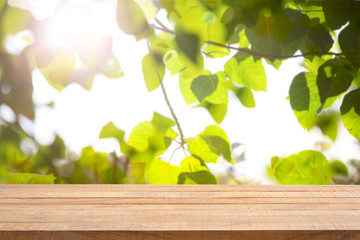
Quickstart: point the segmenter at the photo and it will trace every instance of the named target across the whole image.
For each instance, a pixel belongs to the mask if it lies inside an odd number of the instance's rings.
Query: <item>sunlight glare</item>
[[[111,35],[112,31],[107,26],[112,25],[109,21],[114,19],[114,10],[109,5],[108,1],[98,2],[88,1],[81,4],[78,3],[64,2],[60,4],[43,33],[44,33],[44,38],[47,39],[47,44],[51,47],[70,46],[68,45],[79,46],[83,44],[96,44],[97,39],[104,35]],[[34,12],[42,12],[42,6],[37,6],[38,8],[34,8]]]

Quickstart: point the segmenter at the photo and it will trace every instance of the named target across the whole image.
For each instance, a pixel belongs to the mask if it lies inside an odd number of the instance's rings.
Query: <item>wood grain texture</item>
[[[248,186],[185,186],[135,185],[0,185],[0,239],[85,239],[227,239],[360,239],[360,186],[284,186],[270,185]]]
[[[44,232],[25,232],[19,231],[17,232],[0,232],[0,239],[21,240],[45,240],[49,239],[54,240],[133,240],[158,240],[171,239],[175,240],[192,239],[217,240],[237,239],[246,240],[295,240],[332,240],[355,239],[360,239],[360,232],[356,231],[161,231],[163,232],[155,231],[114,231],[95,231],[89,232],[79,231],[66,231],[56,232],[52,231]]]

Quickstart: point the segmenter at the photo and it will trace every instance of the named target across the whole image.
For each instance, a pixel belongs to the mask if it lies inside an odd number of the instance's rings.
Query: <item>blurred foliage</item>
[[[149,53],[142,59],[142,70],[146,87],[150,92],[161,87],[166,99],[166,91],[162,84],[166,71],[179,76],[179,87],[186,103],[207,110],[216,123],[220,124],[228,113],[229,91],[234,93],[242,105],[249,108],[255,107],[256,92],[268,90],[264,64],[269,64],[279,69],[283,60],[302,56],[304,71],[295,76],[289,90],[290,105],[300,125],[308,130],[316,126],[334,142],[337,136],[338,123],[340,119],[350,134],[360,141],[360,2],[352,0],[344,1],[340,7],[333,1],[245,0],[241,1],[223,0],[214,1],[200,0],[155,0],[148,4],[133,0],[118,0],[115,19],[120,31],[135,37],[136,41],[143,40],[148,41]],[[98,153],[90,146],[83,149],[80,156],[74,156],[58,135],[49,146],[40,145],[33,136],[22,129],[18,118],[25,117],[34,121],[36,107],[33,101],[32,71],[38,69],[51,86],[60,91],[74,83],[79,84],[86,89],[91,89],[94,75],[102,74],[110,78],[120,78],[125,74],[113,51],[113,40],[111,36],[90,32],[73,36],[60,34],[65,46],[53,46],[45,36],[53,21],[63,13],[69,3],[62,1],[52,16],[43,20],[36,20],[31,13],[0,1],[0,105],[7,105],[15,114],[15,120],[9,123],[1,118],[0,129],[0,182],[9,183],[139,183],[162,184],[216,184],[217,180],[209,170],[207,163],[217,163],[220,157],[233,165],[231,144],[225,131],[216,125],[204,126],[205,130],[194,137],[185,138],[170,104],[167,100],[174,121],[155,112],[152,120],[139,123],[125,140],[125,133],[110,122],[102,129],[99,138],[115,138],[120,144],[121,157],[114,153]],[[281,184],[331,184],[339,176],[349,178],[348,168],[338,160],[330,162],[321,152],[308,150],[283,158],[273,157],[268,172]],[[179,166],[171,165],[171,158],[165,162],[161,157],[173,143],[183,149],[184,159]],[[9,36],[21,36],[27,45],[20,51],[11,52],[4,46]],[[215,72],[204,68],[204,58],[212,59],[228,57],[221,71]],[[157,12],[163,8],[167,14],[167,24],[157,20]],[[337,99],[343,100],[340,109],[336,109],[333,105]],[[251,181],[239,181],[235,179],[235,183],[246,183]],[[69,8],[86,7],[80,4]],[[360,182],[356,179],[347,183]]]

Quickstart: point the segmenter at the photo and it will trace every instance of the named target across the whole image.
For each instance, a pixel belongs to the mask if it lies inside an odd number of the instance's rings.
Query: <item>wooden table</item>
[[[103,240],[124,239],[264,239],[360,239],[360,187],[354,186],[272,186],[268,185],[256,186],[194,186],[116,185],[0,185],[0,239],[34,240],[39,239],[60,240],[78,239],[82,240],[95,239]]]

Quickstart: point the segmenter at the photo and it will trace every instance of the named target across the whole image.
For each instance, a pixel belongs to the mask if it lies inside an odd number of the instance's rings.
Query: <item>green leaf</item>
[[[181,161],[180,166],[183,171],[184,172],[179,175],[178,180],[178,184],[217,184],[217,182],[215,178],[210,172],[208,168],[204,162],[200,159],[192,155],[187,157],[186,157]]]
[[[21,9],[16,7],[12,7],[8,5],[6,8],[2,9],[3,13],[0,20],[0,39],[1,45],[3,45],[5,38],[6,40],[7,35],[11,34],[13,35],[18,33],[29,28],[31,24],[34,20],[31,13],[29,11],[25,11]],[[6,3],[6,1],[0,1],[3,3],[0,3],[0,8],[2,8]]]
[[[334,177],[334,176],[343,175],[341,176],[349,177],[349,174],[347,166],[342,162],[338,160],[337,160],[330,162],[328,166],[329,170],[329,176]]]
[[[194,155],[195,155],[202,159],[201,160],[205,162],[209,162],[216,163],[219,156],[216,152],[215,154],[210,147],[204,140],[201,136],[198,136],[197,136],[191,139],[188,144],[189,151]]]
[[[191,155],[187,157],[186,157],[181,161],[180,165],[181,169],[185,172],[190,172],[205,171],[209,171],[209,170],[205,163],[200,159],[192,155]]]
[[[301,9],[300,9],[293,5],[288,5],[287,9],[286,7],[285,9],[285,13],[290,21],[295,22],[297,22],[301,20],[302,16],[302,14]]]
[[[318,116],[317,118],[318,111],[322,105],[320,99],[319,92],[316,83],[316,75],[311,72],[302,72],[295,76],[293,81],[290,87],[289,93],[290,97],[290,103],[293,110],[299,122],[305,129],[309,130],[316,125],[318,121]],[[331,97],[333,98],[328,98],[326,102],[323,107],[324,108],[331,106],[336,99],[336,97]]]
[[[220,124],[223,120],[226,115],[227,111],[227,104],[213,104],[205,100],[197,106],[195,107],[201,107],[206,108],[216,123]]]
[[[116,56],[113,53],[109,58],[109,59],[104,62],[101,67],[101,70],[104,75],[110,78],[119,78],[124,76],[124,72],[120,65],[118,60]]]
[[[115,138],[119,143],[121,152],[129,156],[132,161],[132,157],[131,157],[134,153],[135,149],[127,144],[124,139],[125,133],[125,132],[117,128],[113,122],[109,122],[107,125],[102,128],[99,138]]]
[[[206,171],[200,171],[196,172],[184,172],[179,175],[178,180],[178,184],[217,184],[217,182],[215,178],[210,172]]]
[[[102,183],[106,184],[115,183],[121,183],[123,174],[121,169],[117,165],[114,170],[114,166],[109,162],[106,153],[99,153],[94,151],[92,147],[87,147],[82,150],[81,158],[77,161],[79,161],[83,169],[83,171],[88,178],[88,181],[92,183]]]
[[[6,1],[2,1],[1,3],[0,1],[0,12],[1,12],[6,3]]]
[[[166,66],[166,68],[170,71],[171,75],[174,75],[180,72],[185,68],[179,59],[179,58],[178,54],[176,52],[169,50],[164,56],[164,62]]]
[[[178,176],[179,176],[181,172],[181,168],[170,164],[158,159],[155,159],[146,165],[145,169],[145,173],[146,179],[148,184],[177,184],[178,180]]]
[[[76,57],[72,50],[68,48],[64,47],[59,47],[61,48],[51,49],[45,48],[37,54],[36,59],[37,66],[42,74],[43,74],[45,78],[49,83],[51,85],[56,89],[60,91],[66,86],[71,83],[71,78],[75,69],[76,63]]]
[[[327,52],[332,47],[333,41],[329,32],[324,26],[314,21],[313,22],[305,15],[298,11],[288,8],[280,14],[272,16],[265,16],[265,14],[260,17],[255,27],[246,29],[246,34],[251,44],[251,49],[256,52],[268,55],[270,60],[274,60],[279,56],[293,55],[298,50],[304,53],[308,52],[321,51]]]
[[[148,91],[151,91],[159,87],[162,81],[165,74],[165,66],[163,62],[163,56],[159,54],[155,53],[150,53],[144,57],[142,61],[142,70],[144,77],[144,78]]]
[[[17,173],[12,175],[4,181],[4,184],[54,184],[54,180],[57,178],[53,176],[53,174],[46,175],[42,175],[27,173]]]
[[[248,56],[242,53],[238,53],[226,63],[225,63],[224,67],[224,71],[231,81],[240,85],[251,89],[257,91],[267,91],[266,82],[266,77],[264,68],[261,60],[255,61],[252,56]]]
[[[155,112],[152,121],[145,121],[141,123],[134,127],[128,139],[127,144],[135,149],[139,152],[140,156],[147,155],[145,159],[147,162],[151,155],[156,157],[162,154],[170,145],[173,139],[177,138],[177,134],[170,128],[175,125],[174,121],[161,115]],[[135,159],[144,162],[136,156],[131,155],[130,158],[131,160]]]
[[[279,70],[282,63],[282,60],[277,59],[273,61],[271,61],[267,59],[266,60],[267,64],[271,65],[272,66],[277,70]]]
[[[227,24],[225,23],[230,23],[233,19],[235,13],[233,8],[232,7],[228,7],[224,12],[221,19],[221,22]]]
[[[221,137],[217,136],[202,136],[202,138],[210,148],[212,152],[213,152],[219,156],[221,155],[222,156],[228,161],[232,161],[231,154],[230,145],[229,147],[229,142]]]
[[[180,76],[180,82],[179,80],[180,89],[185,100],[188,105],[195,102],[197,98],[200,103],[206,101],[212,104],[228,104],[228,88],[224,85],[226,85],[225,80],[226,82],[225,74],[221,71],[215,74],[211,74],[209,70],[204,70],[202,74],[194,79],[189,78],[185,78],[182,76]]]
[[[210,25],[214,23],[215,21],[215,14],[211,12],[204,12],[202,15],[202,21],[206,24]]]
[[[336,2],[330,1],[323,1],[321,3],[326,20],[327,25],[333,30],[335,30],[339,28],[347,22],[348,20],[347,16],[351,11],[352,4],[349,2],[344,2],[341,8],[339,6]]]
[[[273,168],[275,177],[280,184],[291,184],[289,185],[297,184],[304,185],[313,184],[320,185],[329,184],[330,178],[328,171],[328,161],[322,153],[315,151],[311,150],[307,150],[290,156],[282,159],[279,159],[276,164]]]
[[[213,93],[206,97],[206,98],[204,99],[213,104],[228,104],[228,90],[229,90],[226,86],[226,77],[224,72],[220,71],[215,74],[217,76],[218,82],[216,89]]]
[[[174,49],[176,48],[174,40],[174,35],[171,34],[166,32],[163,32],[158,35],[155,35],[147,38],[148,42],[149,41],[151,52],[154,53],[164,56],[166,53],[170,51],[175,53]]]
[[[349,70],[349,66],[341,59],[333,59],[329,60],[319,67],[318,71],[317,80],[317,84],[322,105],[327,99],[338,95],[346,91],[350,86],[354,77]]]
[[[318,18],[320,23],[324,23],[325,22],[325,18],[324,13],[321,6],[313,6],[309,5],[311,6],[301,6],[301,8],[306,15],[311,19],[316,18]]]
[[[252,92],[249,88],[245,87],[239,87],[241,88],[236,88],[234,89],[234,93],[235,93],[237,98],[240,100],[241,104],[248,108],[254,108],[255,106],[255,102],[254,97]]]
[[[193,78],[187,78],[180,74],[179,83],[179,87],[183,97],[187,105],[189,105],[196,102],[197,101],[197,97],[196,97],[191,89],[192,81],[193,83]]]
[[[276,56],[283,55],[283,49],[281,44],[284,43],[293,30],[295,23],[289,20],[285,13],[274,16],[267,16],[263,15],[259,18],[255,27],[251,28],[246,28],[245,32],[248,39],[251,45],[251,48],[253,51],[261,53],[265,55]],[[289,51],[289,55],[293,53]]]
[[[340,117],[338,113],[331,112],[327,112],[322,115],[318,116],[316,124],[321,130],[324,135],[328,136],[331,140],[335,141],[337,136],[338,128],[338,122],[340,118]]]
[[[142,9],[145,16],[148,21],[151,21],[155,19],[160,7],[159,4],[154,1],[136,1],[136,2],[141,8]]]
[[[118,25],[124,33],[129,34],[135,36],[137,40],[147,37],[153,33],[152,28],[148,24],[146,19],[144,13],[139,6],[134,0],[117,0],[117,14],[116,19]]]
[[[151,122],[157,131],[162,134],[165,135],[170,128],[176,125],[176,123],[171,119],[163,116],[158,113],[154,112],[153,118]]]
[[[125,132],[117,128],[113,122],[109,122],[106,126],[103,127],[100,133],[99,139],[100,138],[114,138],[118,140],[119,142],[123,141],[123,140],[125,133]]]
[[[197,136],[191,139],[188,144],[189,149],[192,154],[198,157],[205,162],[211,162],[216,163],[219,156],[222,156],[226,160],[231,163],[233,162],[231,155],[231,150],[229,141],[227,136],[224,130],[219,127],[215,125],[210,125],[201,133]]]
[[[359,30],[350,24],[342,30],[339,35],[338,39],[340,47],[342,51],[349,60],[354,64],[358,66],[359,66],[360,60],[360,35]]]
[[[127,142],[130,146],[134,147],[137,150],[141,152],[145,151],[149,146],[149,138],[154,135],[155,135],[155,130],[151,122],[149,121],[144,121],[133,128],[132,132],[131,132]]]
[[[217,75],[200,75],[200,76],[194,79],[191,84],[191,89],[194,94],[197,98],[199,102],[200,102],[208,96],[212,94],[216,89],[219,81]]]
[[[357,89],[352,91],[345,95],[345,96],[340,109],[344,126],[348,130],[350,134],[359,140],[360,140],[360,89]]]
[[[250,44],[246,35],[245,30],[245,26],[241,24],[237,26],[234,32],[234,36],[233,37],[229,42],[231,44],[237,44],[242,48],[248,48]]]
[[[329,56],[314,56],[314,58],[310,60],[309,59],[305,59],[302,65],[304,67],[312,73],[316,75],[317,75],[318,71],[318,68],[328,60],[329,60],[333,57]]]
[[[191,33],[185,31],[180,28],[175,29],[176,34],[175,37],[175,41],[177,45],[177,50],[181,63],[186,67],[183,72],[184,77],[188,78],[196,76],[203,71],[203,59],[200,53],[200,47],[201,43],[198,35]]]
[[[226,0],[221,1],[228,6],[230,6],[235,10],[234,16],[231,22],[226,24],[228,34],[228,38],[234,32],[235,28],[238,24],[243,24],[247,27],[253,27],[258,22],[259,18],[266,8],[266,11],[269,15],[274,13],[274,15],[278,15],[283,12],[283,3],[280,1],[270,1],[272,2],[261,0],[256,1],[248,0],[242,1]]]
[[[300,111],[309,111],[310,107],[310,101],[311,101],[312,106],[315,102],[315,100],[316,96],[313,91],[312,99],[310,100],[310,90],[308,86],[307,78],[312,79],[316,76],[310,73],[306,73],[302,72],[295,76],[291,84],[289,92],[290,98],[290,103],[293,110]]]
[[[176,35],[176,36],[175,40],[178,46],[181,51],[190,61],[194,63],[198,63],[200,44],[198,36],[194,34],[190,34],[183,32],[182,33],[180,29],[176,31],[180,33]]]

